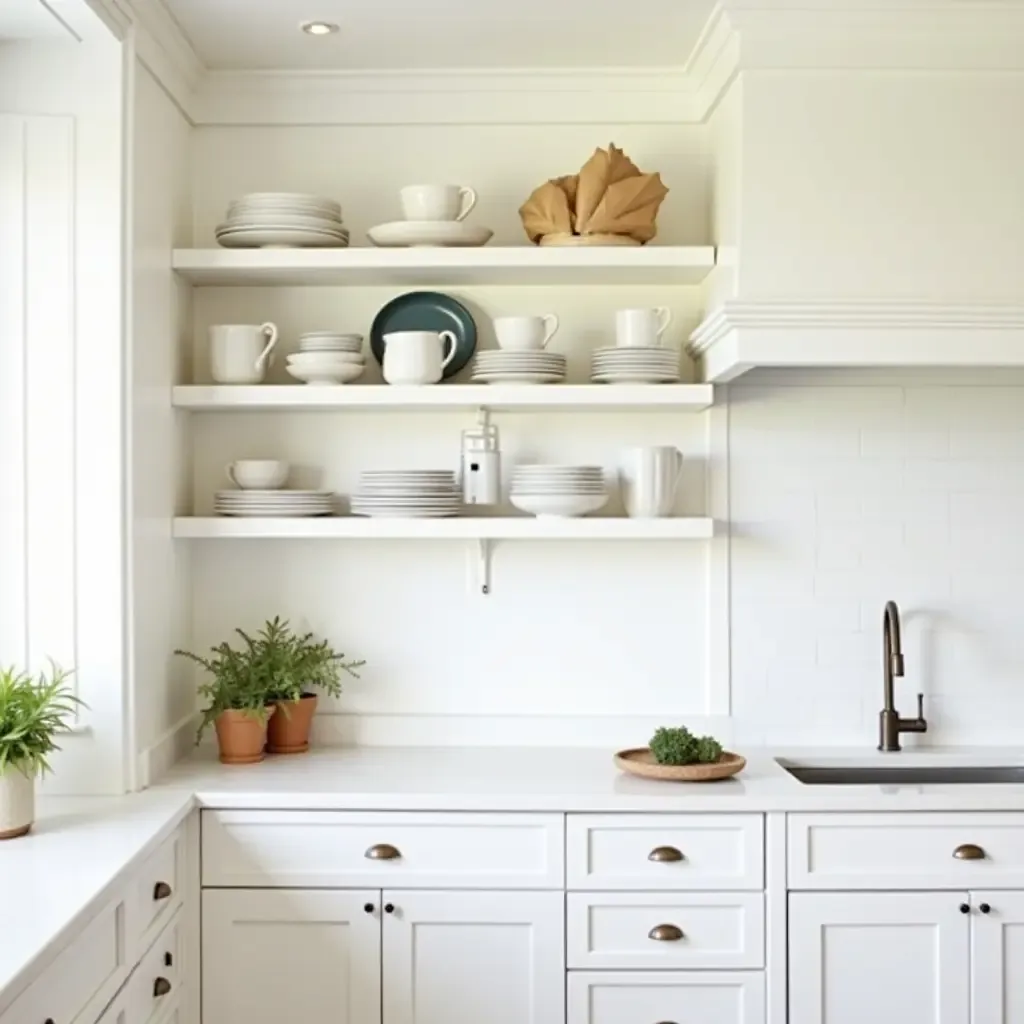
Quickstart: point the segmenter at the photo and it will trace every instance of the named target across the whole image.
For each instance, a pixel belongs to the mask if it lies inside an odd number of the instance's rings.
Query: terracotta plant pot
[[[267,720],[261,720],[238,710],[226,710],[216,718],[215,725],[220,754],[218,759],[225,764],[247,764],[263,761],[267,735]],[[273,718],[276,709],[270,709],[270,714]]]
[[[276,712],[269,722],[268,735],[268,751],[274,754],[292,754],[306,752],[309,748],[309,737],[312,721],[318,702],[317,694],[306,693],[298,701],[278,702]]]
[[[33,775],[24,773],[12,764],[0,776],[0,840],[12,839],[28,833],[34,821],[35,801],[35,779]]]

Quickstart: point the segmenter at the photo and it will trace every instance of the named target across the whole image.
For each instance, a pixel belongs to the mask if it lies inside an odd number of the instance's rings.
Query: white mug
[[[616,345],[623,347],[656,347],[661,345],[661,337],[671,322],[671,312],[666,306],[647,309],[623,309],[616,312]]]
[[[673,510],[683,458],[678,449],[668,446],[629,448],[623,455],[620,470],[620,479],[627,515],[632,518],[659,518],[671,516]]]
[[[449,185],[414,185],[402,188],[400,194],[403,213],[406,220],[413,221],[462,221],[467,217],[477,202],[477,193],[469,186]]]
[[[499,347],[503,349],[520,351],[544,349],[558,330],[559,324],[558,318],[552,313],[534,316],[511,316],[495,318],[493,323]]]
[[[211,374],[214,382],[229,384],[255,384],[264,380],[274,347],[278,340],[278,327],[270,322],[259,325],[214,325],[209,328],[211,365]]]
[[[263,489],[269,490],[281,488],[286,483],[289,472],[289,464],[283,461],[273,460],[239,460],[229,464],[226,468],[226,474],[229,480],[242,490]]]
[[[388,333],[383,336],[385,346],[382,370],[385,381],[393,385],[413,385],[438,383],[442,378],[444,370],[455,356],[457,349],[457,338],[451,330],[437,331],[403,331]],[[445,356],[444,351],[446,343],[450,348]]]

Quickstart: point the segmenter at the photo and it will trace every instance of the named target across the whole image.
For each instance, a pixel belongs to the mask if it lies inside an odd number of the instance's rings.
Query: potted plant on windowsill
[[[51,770],[49,755],[60,749],[55,742],[56,734],[66,731],[77,708],[84,705],[67,684],[70,674],[51,662],[49,675],[43,670],[36,678],[13,668],[0,669],[0,840],[15,838],[29,832],[34,821],[36,778]]]
[[[208,658],[183,650],[175,650],[176,654],[186,658],[203,668],[210,676],[198,686],[198,693],[206,702],[196,739],[197,745],[208,727],[212,724],[217,735],[220,761],[226,764],[251,764],[263,760],[268,721],[276,709],[269,702],[269,679],[258,644],[241,630],[235,630],[243,638],[243,646],[236,650],[226,640],[211,648]]]
[[[292,630],[288,621],[276,617],[266,623],[257,636],[256,641],[262,652],[270,682],[268,699],[278,708],[270,721],[268,732],[268,751],[278,754],[302,753],[309,749],[309,733],[318,702],[317,690],[336,698],[342,693],[341,676],[343,672],[358,678],[357,669],[365,665],[365,661],[345,661],[345,655],[334,650],[326,640],[315,640],[312,633],[297,634]]]

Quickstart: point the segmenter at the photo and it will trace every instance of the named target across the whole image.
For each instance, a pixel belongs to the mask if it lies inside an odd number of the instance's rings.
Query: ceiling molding
[[[698,365],[703,381],[726,383],[755,368],[799,368],[944,367],[997,368],[1024,367],[1024,305],[962,304],[906,302],[745,302],[732,299],[710,314],[692,334],[686,350]]]
[[[485,70],[406,72],[208,72],[198,93],[195,115],[198,124],[228,124],[355,125],[420,123],[435,124],[606,124],[619,122],[680,124],[700,119],[701,113],[683,69],[599,69]]]

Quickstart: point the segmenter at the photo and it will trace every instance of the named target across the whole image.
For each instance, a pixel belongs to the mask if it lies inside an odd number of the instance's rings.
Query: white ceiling
[[[0,0],[0,40],[21,40],[45,38],[69,38],[69,29],[42,0]]]
[[[715,0],[163,0],[203,62],[210,69],[383,69],[646,67],[677,67],[683,65],[713,8]],[[341,32],[327,37],[309,37],[298,29],[307,19],[338,23]]]

